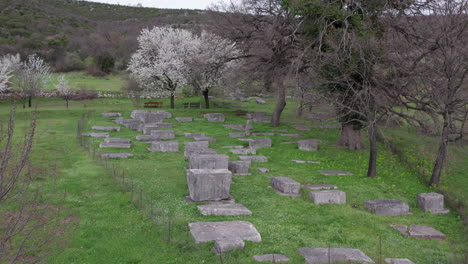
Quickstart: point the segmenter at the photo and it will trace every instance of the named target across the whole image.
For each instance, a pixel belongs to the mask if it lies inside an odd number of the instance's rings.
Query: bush
[[[110,73],[113,69],[115,65],[115,60],[110,54],[106,53],[104,53],[97,57],[97,61],[96,62],[97,66],[100,70],[106,74]]]
[[[86,100],[90,100],[98,98],[98,93],[95,91],[85,90],[81,90],[72,95],[70,99],[73,100],[77,101]]]
[[[98,66],[94,65],[92,65],[87,68],[87,73],[92,76],[97,77],[102,77],[106,75],[106,73],[102,71],[101,70]]]

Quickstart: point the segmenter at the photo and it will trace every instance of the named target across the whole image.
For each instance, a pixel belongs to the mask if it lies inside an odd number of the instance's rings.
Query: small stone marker
[[[256,103],[259,104],[266,104],[267,102],[267,101],[261,98],[255,98]]]
[[[444,234],[437,230],[431,227],[422,225],[410,225],[409,227],[405,225],[392,225],[391,227],[405,235],[405,236],[410,237],[421,239],[434,240],[443,240],[446,238]]]
[[[184,156],[190,158],[191,156],[198,155],[213,155],[217,154],[216,150],[215,150],[211,148],[185,148],[184,152]],[[202,142],[206,142],[204,141],[199,141]]]
[[[415,263],[409,260],[410,259],[402,258],[385,258],[384,260],[386,264],[415,264]]]
[[[297,182],[288,177],[271,177],[270,180],[270,184],[273,188],[275,190],[279,193],[283,195],[285,195],[293,197],[300,197],[300,183]]]
[[[231,132],[230,134],[229,132],[229,137],[242,137],[246,136],[246,133],[242,132]]]
[[[310,192],[310,199],[316,204],[345,204],[346,202],[346,193],[342,191],[336,190],[325,190],[321,191],[314,191]]]
[[[334,175],[345,176],[351,176],[354,174],[352,173],[347,171],[331,170],[322,170],[318,172],[320,173],[320,174],[328,176]]]
[[[272,146],[272,142],[271,138],[256,138],[249,141],[249,144],[250,148],[257,149],[257,148],[270,147]]]
[[[137,139],[135,140],[148,142],[155,141],[160,141],[160,138],[156,137],[157,136],[145,135],[141,135],[134,137]]]
[[[274,136],[274,133],[270,132],[259,132],[255,133],[252,133],[253,136]]]
[[[216,138],[212,137],[204,136],[194,136],[193,139],[197,141],[201,141],[216,142]]]
[[[318,146],[319,140],[313,139],[309,139],[311,140],[302,140],[298,141],[298,146],[300,150],[312,151],[316,151],[318,150]]]
[[[282,135],[280,136],[289,137],[301,137],[301,135],[296,133],[283,133],[279,135]]]
[[[193,118],[191,117],[176,117],[176,119],[175,117],[176,121],[181,122],[192,122],[193,120]]]
[[[444,208],[444,197],[442,194],[436,193],[422,193],[417,195],[418,206],[421,210],[432,213],[433,214],[445,214],[449,213],[449,210]]]
[[[191,233],[195,240],[195,243],[199,243],[213,241],[219,241],[231,239],[239,239],[244,241],[261,242],[261,237],[257,230],[250,222],[242,221],[226,221],[222,222],[201,222],[189,223],[189,228]]]
[[[194,142],[185,142],[184,145],[185,143],[185,148],[208,148],[209,146],[209,142],[207,141],[196,141]]]
[[[201,205],[197,206],[198,209],[201,214],[205,216],[211,215],[228,216],[242,216],[251,215],[252,213],[249,209],[240,204],[208,204],[206,205]]]
[[[237,130],[240,130],[244,131],[246,129],[244,125],[242,124],[226,124],[222,126],[225,128]]]
[[[253,154],[251,155],[256,155],[256,150],[251,148],[245,148],[240,149],[231,149],[230,152],[237,155],[248,155]]]
[[[296,163],[305,164],[303,163],[318,164],[322,163],[320,161],[316,161],[302,160],[290,160]]]
[[[151,132],[151,136],[155,137],[159,139],[174,139],[175,137],[175,132],[171,130],[152,130]]]
[[[208,114],[204,114],[204,118],[205,117],[207,121],[212,122],[223,122],[225,121],[225,117],[224,114],[218,113],[210,113]]]
[[[205,155],[201,154],[203,155],[191,155],[189,158],[189,169],[228,169],[228,166],[229,156],[221,154],[209,155]]]
[[[361,251],[357,249],[345,248],[302,248],[298,251],[305,259],[308,264],[330,263],[341,262],[372,263],[376,263]]]
[[[201,201],[216,201],[227,200],[231,198],[230,193],[230,185],[232,181],[232,174],[229,170],[225,169],[212,170],[206,169],[187,169],[187,182],[189,190],[189,196],[191,200],[196,202]]]
[[[304,188],[305,187],[311,190],[326,190],[337,189],[337,187],[336,185],[328,184],[304,184]]]
[[[153,141],[148,149],[149,151],[154,152],[179,152],[179,146],[178,141]]]
[[[409,206],[405,202],[398,200],[370,200],[365,202],[364,206],[366,210],[377,215],[382,216],[399,216],[412,215],[409,211]]]
[[[99,153],[99,155],[103,158],[107,158],[111,159],[118,158],[126,158],[134,156],[132,155],[134,154],[126,153]]]
[[[228,164],[228,169],[235,175],[252,175],[249,173],[249,169],[251,165],[251,161],[229,161]]]
[[[269,169],[268,168],[258,167],[257,166],[257,170],[258,170],[263,173],[265,173],[269,172]]]
[[[143,124],[140,120],[134,119],[121,119],[119,118],[114,120],[115,123],[120,124],[126,127],[127,128],[134,130],[139,130],[142,128]]]
[[[118,138],[105,138],[104,141],[106,143],[116,143],[131,144],[130,139]]]
[[[109,134],[107,133],[83,133],[80,135],[85,136],[89,136],[97,138],[105,138],[109,137]]]
[[[260,162],[266,162],[268,161],[267,157],[263,156],[239,156],[239,159],[243,161],[247,161]]]
[[[120,113],[115,112],[112,112],[108,113],[101,113],[101,116],[104,117],[120,117],[123,115]]]
[[[216,254],[221,255],[226,252],[233,250],[239,250],[243,249],[245,245],[244,241],[238,238],[227,238],[229,239],[216,240],[215,242],[214,249],[216,253]]]
[[[289,262],[290,260],[286,255],[278,254],[266,254],[264,255],[254,255],[253,257],[255,261],[260,262],[271,262],[276,263]]]
[[[120,131],[120,127],[106,126],[92,126],[93,131],[94,130],[107,131]]]
[[[302,131],[309,131],[313,128],[312,127],[308,126],[301,126],[297,125],[299,126],[294,126],[295,129]]]
[[[185,137],[189,138],[200,137],[204,137],[205,135],[205,133],[184,133]]]
[[[144,125],[141,130],[142,130],[143,134],[151,134],[152,131],[159,130],[163,128],[172,128],[173,126],[173,124],[171,123],[150,123]]]
[[[99,147],[102,148],[131,148],[131,144],[127,143],[110,143],[102,142],[104,143],[100,143]]]

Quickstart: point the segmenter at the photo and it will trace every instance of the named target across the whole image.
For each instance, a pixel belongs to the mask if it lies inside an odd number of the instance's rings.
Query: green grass
[[[273,137],[273,148],[258,149],[258,154],[268,156],[269,163],[252,163],[251,176],[234,176],[231,193],[238,203],[245,205],[253,212],[252,216],[235,217],[201,216],[196,209],[196,204],[185,204],[184,198],[188,193],[184,168],[188,164],[182,153],[151,153],[146,150],[147,144],[134,141],[130,150],[135,156],[127,160],[111,161],[115,165],[125,170],[127,177],[143,190],[145,195],[153,200],[162,216],[156,224],[130,204],[130,195],[121,192],[118,183],[78,145],[75,135],[76,122],[84,112],[95,111],[88,125],[89,130],[92,125],[114,125],[109,119],[100,117],[98,113],[110,111],[120,111],[128,118],[133,107],[128,99],[101,99],[84,102],[72,102],[69,110],[64,109],[63,100],[43,99],[40,103],[39,141],[35,146],[34,156],[39,160],[57,161],[60,168],[59,187],[68,193],[64,205],[80,220],[76,230],[67,233],[69,244],[49,258],[47,263],[220,263],[220,259],[211,250],[213,243],[194,244],[187,232],[187,223],[199,221],[214,221],[243,220],[252,222],[263,237],[261,243],[247,242],[244,250],[229,252],[224,257],[224,263],[255,263],[251,257],[256,254],[281,253],[288,255],[293,263],[303,263],[303,258],[297,253],[300,247],[348,247],[360,249],[377,262],[379,256],[378,237],[382,237],[382,257],[407,258],[416,263],[452,263],[455,256],[465,254],[463,227],[461,220],[453,211],[447,215],[432,215],[417,209],[416,198],[417,193],[433,191],[421,183],[416,172],[408,168],[382,146],[378,161],[378,177],[374,179],[365,178],[368,156],[367,151],[351,151],[335,146],[340,131],[315,129],[309,132],[297,132],[304,134],[303,138],[316,138],[321,140],[320,150],[316,152],[299,151],[296,144],[280,144],[284,142],[297,140],[277,135]],[[307,189],[302,189],[302,198],[292,198],[278,195],[269,186],[269,176],[287,176],[301,183],[327,183],[334,184],[347,193],[347,205],[314,205],[309,201]],[[184,141],[191,141],[183,136],[183,132],[205,132],[209,136],[215,136],[218,141],[209,145],[221,153],[229,154],[232,160],[238,159],[220,147],[243,143],[226,135],[232,130],[224,129],[221,124],[198,121],[191,123],[178,123],[173,118],[165,121],[173,122],[177,140],[183,149]],[[365,212],[363,202],[371,199],[399,199],[409,203],[413,215],[398,217],[381,217]],[[391,224],[422,224],[434,227],[447,235],[447,241],[430,241],[407,238],[390,228]],[[202,112],[221,112],[226,114],[226,123],[244,123],[245,119],[234,115],[234,109],[184,109],[180,107],[183,100],[195,101],[199,98],[176,100],[176,110],[170,110],[174,117],[183,116],[201,117]],[[322,176],[317,171],[327,169],[352,171],[355,176]],[[134,138],[139,133],[123,127],[121,132],[111,132],[112,137]],[[274,102],[260,106],[252,102],[246,103],[248,111],[259,110],[271,111]],[[166,244],[168,214],[173,222],[172,244]],[[254,131],[262,132],[271,130],[270,124],[254,123]],[[290,159],[319,160],[322,164],[295,164]],[[290,101],[287,106],[285,116],[291,115],[294,111],[294,102]],[[280,128],[296,133],[292,124],[282,124]],[[271,171],[266,174],[259,173],[254,167],[267,167]],[[0,107],[0,113],[6,113],[8,105],[4,102]],[[27,117],[21,110],[17,119],[19,123]],[[92,145],[97,146],[100,140],[92,139]],[[168,99],[164,99],[164,105],[169,105]]]

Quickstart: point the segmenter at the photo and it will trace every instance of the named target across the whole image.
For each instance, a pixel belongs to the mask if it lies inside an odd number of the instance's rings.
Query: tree
[[[228,68],[232,66],[241,54],[237,48],[235,42],[223,38],[217,35],[203,31],[201,34],[199,45],[195,53],[188,61],[190,83],[194,86],[196,90],[201,91],[204,97],[206,108],[209,108],[209,91],[218,84]]]
[[[66,101],[66,106],[68,110],[69,104],[69,98],[70,100],[73,94],[72,87],[70,87],[68,82],[65,78],[65,75],[62,74],[59,78],[58,80],[59,82],[55,86],[61,97]]]
[[[36,55],[30,55],[26,61],[22,62],[18,74],[18,86],[28,98],[28,106],[31,107],[32,105],[32,97],[36,95],[42,88],[46,86],[50,78],[50,68],[41,58]],[[24,108],[24,102],[23,105]]]
[[[187,30],[164,27],[154,27],[152,30],[144,29],[138,38],[139,48],[131,58],[128,69],[132,74],[146,89],[151,90],[161,89],[169,92],[171,100],[171,108],[174,108],[174,100],[176,89],[181,86],[187,83],[188,68],[187,63],[195,53],[200,42],[200,39]]]
[[[449,144],[463,138],[468,115],[468,47],[466,43],[468,36],[468,0],[450,0],[448,1],[425,1],[425,5],[412,7],[407,13],[400,14],[388,20],[390,29],[387,36],[387,48],[390,52],[389,63],[394,85],[387,92],[392,96],[398,98],[402,107],[394,109],[394,113],[406,119],[408,123],[420,128],[427,133],[433,133],[439,137],[439,144],[429,185],[439,185],[442,171],[447,157]]]
[[[20,58],[19,54],[15,55],[13,55],[7,54],[0,58],[0,92],[2,92],[10,89],[10,80],[13,75],[13,73],[17,71],[19,67],[20,63]]]

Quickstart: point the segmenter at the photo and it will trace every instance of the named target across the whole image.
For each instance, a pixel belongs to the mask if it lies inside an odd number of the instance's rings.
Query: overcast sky
[[[216,3],[220,1],[229,2],[229,0],[89,0],[87,1],[106,3],[112,4],[129,5],[135,5],[141,3],[145,7],[169,8],[174,8],[178,9],[182,8],[187,9],[205,9],[212,3]]]

